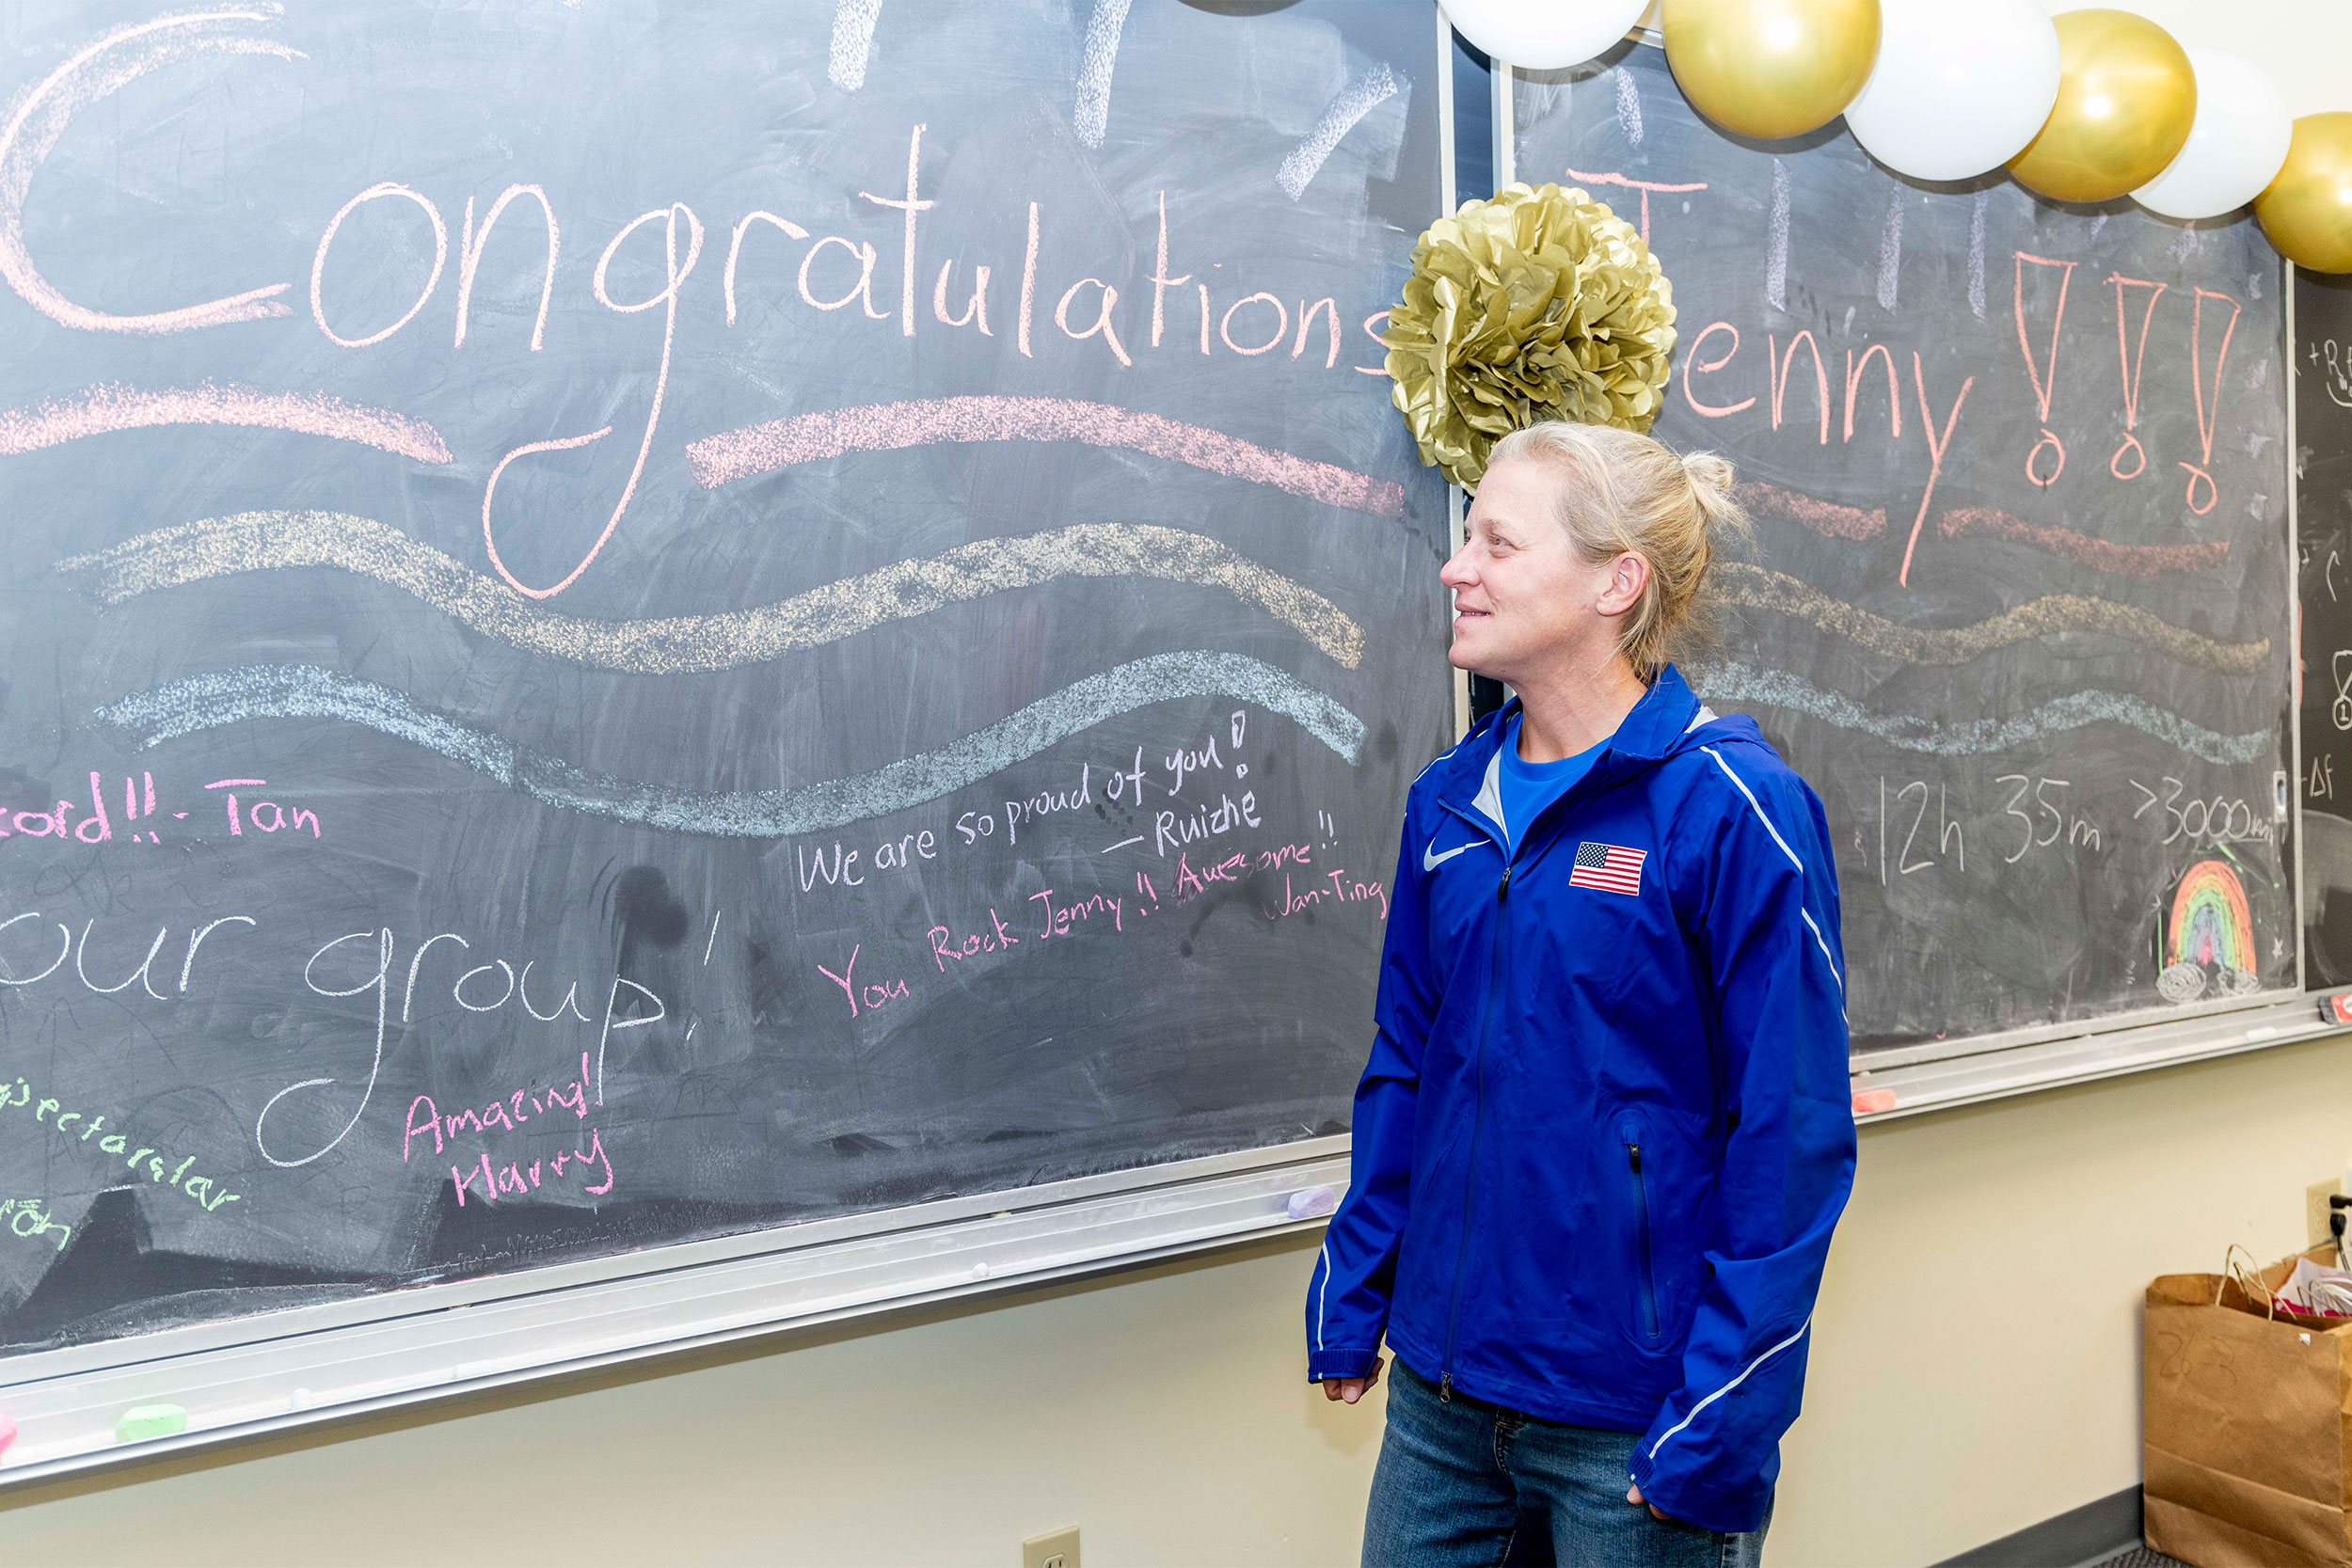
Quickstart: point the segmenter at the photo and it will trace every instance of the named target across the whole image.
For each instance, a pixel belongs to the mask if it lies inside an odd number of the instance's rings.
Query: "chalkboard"
[[[2087,211],[2045,203],[1998,176],[1963,187],[1920,187],[1876,166],[1836,123],[1793,144],[1748,144],[1711,127],[1688,107],[1656,47],[1629,44],[1592,70],[1517,77],[1513,95],[1515,178],[1583,186],[1642,228],[1672,280],[1681,341],[1659,436],[1732,458],[1759,538],[1721,574],[1732,613],[1692,682],[1717,709],[1749,712],[1822,798],[1837,848],[1856,1065],[1903,1060],[2272,1000],[2300,985],[2290,781],[2295,774],[2283,274],[2251,222],[2169,224],[2122,201]]]
[[[2300,605],[2301,820],[2304,828],[2302,873],[2308,980],[2316,987],[2352,985],[2352,283],[2297,270],[2295,282],[2294,369]]]
[[[230,1317],[695,1242],[1294,1145],[1343,1132],[1362,1060],[1404,790],[1454,724],[1442,638],[1446,499],[1390,407],[1375,331],[1441,197],[1438,40],[1424,0],[1012,5],[915,0],[230,4],[198,12],[76,1],[19,13],[0,51],[0,459],[9,532],[0,595],[0,1343],[14,1356]]]

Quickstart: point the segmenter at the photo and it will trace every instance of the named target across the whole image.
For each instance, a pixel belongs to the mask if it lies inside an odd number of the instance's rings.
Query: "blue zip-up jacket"
[[[1376,1005],[1376,1038],[1355,1101],[1351,1184],[1316,1259],[1306,1307],[1311,1380],[1367,1375],[1380,1342],[1440,1387],[1557,1421],[1641,1433],[1629,1479],[1667,1515],[1721,1531],[1758,1528],[1778,1470],[1777,1441],[1798,1412],[1812,1305],[1854,1167],[1838,901],[1827,827],[1819,800],[1744,717],[1717,718],[1668,666],[1607,744],[1587,776],[1535,819],[1508,856],[1496,775],[1514,702],[1427,768],[1410,791]]]

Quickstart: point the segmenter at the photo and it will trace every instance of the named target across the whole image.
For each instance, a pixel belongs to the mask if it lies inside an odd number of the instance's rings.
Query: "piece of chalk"
[[[16,1438],[18,1430],[13,1421],[5,1415],[0,1415],[0,1456],[4,1454]]]
[[[1856,1116],[1884,1112],[1895,1108],[1898,1102],[1897,1092],[1891,1088],[1879,1088],[1855,1092],[1851,1099],[1852,1111]]]
[[[1299,1220],[1328,1215],[1336,1210],[1339,1196],[1330,1185],[1319,1185],[1294,1192],[1288,1198],[1286,1208],[1290,1218]]]
[[[166,1402],[132,1407],[119,1418],[116,1433],[118,1443],[141,1442],[176,1434],[186,1429],[188,1413],[183,1407]]]

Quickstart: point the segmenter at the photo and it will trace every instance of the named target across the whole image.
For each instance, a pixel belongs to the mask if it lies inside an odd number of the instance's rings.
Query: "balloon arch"
[[[2314,272],[2352,272],[2352,112],[2289,118],[2278,87],[2259,67],[2231,53],[2185,49],[2161,26],[2130,11],[2094,8],[2049,16],[2032,0],[1661,0],[1664,52],[1680,88],[1699,112],[1736,134],[1771,141],[1803,135],[1844,114],[1848,128],[1869,155],[1897,174],[1935,182],[1975,178],[2003,166],[2026,188],[2056,201],[2094,204],[2128,195],[2152,213],[2180,220],[2209,219],[2251,204],[2264,231],[2284,257]],[[1500,61],[1537,71],[1587,61],[1620,40],[1646,8],[1642,0],[1444,0],[1443,9],[1461,35]]]

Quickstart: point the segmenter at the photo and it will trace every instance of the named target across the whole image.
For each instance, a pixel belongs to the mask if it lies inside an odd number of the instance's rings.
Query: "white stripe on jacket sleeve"
[[[1695,1402],[1683,1419],[1661,1436],[1649,1450],[1648,1457],[1654,1460],[1660,1449],[1670,1440],[1690,1425],[1699,1413],[1708,1405],[1735,1389],[1764,1362],[1794,1343],[1809,1329],[1809,1317],[1793,1334],[1756,1357],[1733,1379]]]
[[[1802,876],[1806,870],[1804,863],[1773,823],[1752,790],[1714,747],[1698,748],[1711,758],[1745,799],[1756,816],[1774,843]],[[1804,909],[1801,897],[1800,912],[1826,963],[1842,999],[1844,989],[1842,974],[1820,929],[1808,910]]]
[[[1327,1290],[1330,1274],[1327,1230],[1327,1239],[1320,1250],[1321,1257],[1322,1277],[1317,1292],[1316,1350],[1324,1350],[1325,1330],[1327,1312]]]

